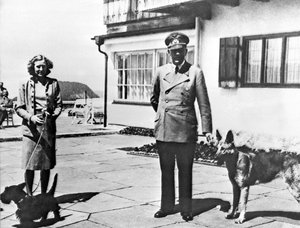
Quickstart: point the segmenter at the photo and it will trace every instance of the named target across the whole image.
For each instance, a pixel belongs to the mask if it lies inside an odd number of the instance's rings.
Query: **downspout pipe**
[[[201,51],[202,47],[201,44],[201,40],[202,26],[202,19],[199,17],[195,17],[195,62],[194,60],[196,66],[200,67],[201,59]]]
[[[107,127],[107,90],[108,72],[108,54],[105,52],[101,50],[101,45],[105,44],[104,43],[104,39],[101,39],[101,37],[97,36],[94,37],[97,47],[98,45],[98,51],[104,55],[105,57],[105,70],[104,87],[104,119],[103,121],[104,127]]]

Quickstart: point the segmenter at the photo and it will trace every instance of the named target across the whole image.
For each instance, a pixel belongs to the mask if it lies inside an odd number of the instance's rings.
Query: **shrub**
[[[133,135],[147,136],[154,137],[153,129],[140,127],[134,127],[128,126],[130,127],[127,127],[119,131],[120,134]]]

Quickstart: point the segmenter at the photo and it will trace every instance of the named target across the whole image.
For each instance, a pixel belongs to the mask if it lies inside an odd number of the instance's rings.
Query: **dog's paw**
[[[231,219],[235,218],[234,214],[230,213],[231,214],[228,214],[224,217],[227,219]]]
[[[235,220],[236,225],[237,224],[241,224],[245,222],[246,218],[244,217],[240,217],[236,219]]]
[[[238,213],[235,211],[231,211],[233,212],[229,212],[225,217],[227,219],[233,219],[238,217]]]

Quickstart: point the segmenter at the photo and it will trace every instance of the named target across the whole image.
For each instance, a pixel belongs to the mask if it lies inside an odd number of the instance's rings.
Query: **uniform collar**
[[[179,73],[183,74],[188,73],[189,70],[191,66],[191,64],[186,61],[184,61],[179,68],[178,74]]]
[[[182,82],[188,81],[190,80],[189,75],[189,71],[191,64],[190,64],[187,62],[185,62],[182,66],[177,74],[175,74],[175,65],[171,64],[170,63],[167,67],[166,73],[163,77],[163,81],[165,81],[166,85],[165,84],[166,91],[171,89],[179,84],[184,83]],[[180,73],[183,72],[185,73]]]
[[[185,59],[178,67],[179,70],[178,73],[186,61]],[[175,67],[176,69],[176,66]]]
[[[173,81],[174,81],[175,72],[175,68],[176,66],[172,64],[168,64],[166,68],[166,72],[163,78],[164,78],[164,80],[170,83]],[[180,74],[186,77],[189,77],[189,70],[191,66],[191,64],[186,61],[184,61],[184,62],[181,66],[181,67],[178,72],[178,74]]]

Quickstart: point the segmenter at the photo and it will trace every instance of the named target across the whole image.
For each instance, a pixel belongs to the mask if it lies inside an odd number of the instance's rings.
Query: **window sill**
[[[124,100],[118,99],[114,99],[116,100],[113,100],[112,104],[122,104],[131,105],[135,105],[150,106],[151,105],[150,102],[140,101]]]
[[[300,88],[300,84],[244,84],[240,86],[242,87],[240,88]]]

